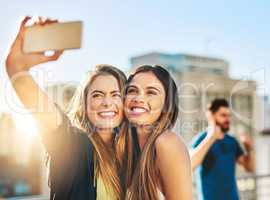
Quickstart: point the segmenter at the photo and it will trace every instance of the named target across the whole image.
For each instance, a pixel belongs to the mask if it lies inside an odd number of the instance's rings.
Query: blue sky
[[[270,26],[269,22],[270,16],[270,1],[262,0],[251,1],[245,0],[234,1],[230,0],[219,1],[209,0],[200,1],[191,0],[187,1],[175,0],[146,0],[107,0],[89,1],[91,0],[68,1],[60,0],[56,1],[50,0],[43,1],[35,0],[22,1],[18,0],[0,1],[0,22],[1,26],[0,37],[0,62],[1,66],[0,75],[1,79],[0,94],[0,110],[7,110],[6,106],[3,102],[3,84],[6,79],[4,67],[4,60],[8,48],[17,31],[20,18],[25,15],[40,15],[59,19],[60,21],[83,20],[84,24],[84,33],[83,48],[80,50],[66,51],[59,61],[38,67],[54,72],[52,81],[79,81],[86,70],[91,70],[96,64],[105,63],[113,64],[125,70],[130,66],[129,57],[151,51],[164,51],[170,53],[187,53],[213,56],[226,59],[230,64],[230,75],[239,78],[246,76],[255,79],[266,86],[266,94],[270,91],[270,81],[264,79],[262,71],[264,68],[266,76],[270,74],[269,68],[270,64],[269,56],[270,48]]]

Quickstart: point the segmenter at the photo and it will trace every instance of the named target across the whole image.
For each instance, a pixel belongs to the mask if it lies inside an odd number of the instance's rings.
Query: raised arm
[[[177,200],[182,199],[187,200],[191,200],[193,195],[192,192],[192,180],[191,171],[190,160],[187,148],[179,137],[175,134],[171,132],[166,132],[161,136],[157,139],[156,143],[157,161],[158,168],[160,172],[161,176],[162,187],[162,191],[164,194],[166,200]]]
[[[255,163],[254,146],[253,141],[250,136],[246,135],[241,135],[240,138],[240,140],[245,148],[246,152],[245,154],[240,155],[237,159],[237,163],[243,166],[244,169],[248,172],[254,173],[255,171]],[[238,143],[238,148],[240,148],[239,144]]]
[[[24,53],[22,49],[23,45],[24,35],[26,27],[26,23],[30,20],[30,17],[25,17],[21,23],[20,27],[19,32],[9,51],[9,53],[6,59],[6,70],[11,82],[13,87],[16,91],[17,95],[22,103],[32,114],[37,123],[41,133],[47,133],[52,131],[57,128],[58,123],[60,123],[62,119],[61,115],[52,101],[48,97],[46,93],[39,87],[30,74],[29,71],[31,68],[39,64],[48,62],[53,61],[58,59],[62,52],[57,52],[52,56],[49,57],[44,55],[44,52],[40,53]],[[34,26],[42,26],[50,23],[54,23],[57,21],[47,20],[43,21],[39,20]]]
[[[191,159],[191,166],[193,172],[203,161],[205,157],[209,150],[216,140],[213,136],[207,135],[198,146],[193,149],[192,149],[189,151]]]
[[[206,155],[211,147],[215,142],[218,139],[224,137],[224,135],[219,126],[217,126],[215,121],[211,113],[207,113],[208,123],[208,128],[206,136],[200,141],[198,145],[196,145],[189,151],[191,160],[191,166],[193,172],[203,161]]]

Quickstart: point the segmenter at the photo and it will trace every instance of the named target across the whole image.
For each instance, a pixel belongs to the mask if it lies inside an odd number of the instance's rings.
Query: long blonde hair
[[[134,158],[134,141],[132,142],[131,130],[129,128],[129,135],[126,136],[127,140],[129,140],[127,143],[127,150],[126,152],[130,153],[127,160],[126,165],[126,187],[129,188],[126,199],[133,200],[154,200],[158,199],[157,189],[159,185],[158,172],[156,165],[156,154],[155,141],[164,131],[173,127],[177,119],[178,115],[178,96],[177,87],[173,79],[170,75],[169,72],[160,66],[153,66],[145,65],[138,68],[128,79],[127,84],[129,84],[132,80],[136,74],[146,72],[152,72],[161,82],[163,86],[166,93],[164,106],[161,114],[158,120],[154,125],[153,130],[146,143],[141,153],[140,158]]]
[[[108,148],[101,138],[99,134],[96,133],[93,126],[88,118],[87,111],[87,94],[90,86],[97,76],[104,75],[112,75],[117,79],[120,91],[124,92],[126,77],[124,73],[118,69],[112,66],[108,65],[98,65],[95,71],[88,72],[85,79],[81,83],[77,89],[72,99],[68,109],[67,113],[73,125],[83,130],[88,133],[89,138],[93,145],[94,149],[93,157],[95,161],[95,174],[100,175],[106,187],[109,191],[113,191],[117,199],[123,199],[123,192],[122,185],[120,179],[120,166],[119,162],[123,157],[116,155],[115,142],[113,148]],[[114,129],[114,132],[118,133],[118,134],[124,130],[124,125],[123,121],[120,127]],[[116,137],[117,134],[113,135]]]

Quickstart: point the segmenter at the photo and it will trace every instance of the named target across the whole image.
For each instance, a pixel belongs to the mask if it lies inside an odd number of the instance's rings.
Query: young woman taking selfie
[[[86,75],[86,77],[78,87],[70,106],[68,118],[37,84],[29,72],[30,69],[39,64],[57,60],[63,52],[57,51],[53,56],[45,57],[44,52],[38,53],[24,53],[22,49],[26,24],[31,19],[27,16],[21,23],[19,32],[9,52],[6,62],[6,68],[8,75],[17,94],[23,104],[32,114],[38,125],[44,145],[48,153],[50,162],[50,174],[51,200],[84,200],[89,199],[106,200],[104,199],[118,200],[123,199],[124,193],[120,181],[118,160],[122,159],[117,155],[116,140],[118,134],[122,131],[123,121],[123,96],[122,92],[126,81],[126,77],[121,71],[114,67],[106,65],[100,66],[93,72]],[[39,20],[34,26],[45,26],[56,21],[47,20],[43,21]],[[38,107],[38,102],[42,102],[42,108]],[[36,111],[32,111],[33,107]]]

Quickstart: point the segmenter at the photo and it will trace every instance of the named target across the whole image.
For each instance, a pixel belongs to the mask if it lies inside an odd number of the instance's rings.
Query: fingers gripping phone
[[[81,48],[82,38],[82,29],[83,25],[81,21],[72,21],[74,22],[54,23],[41,26],[26,27],[23,45],[23,50],[25,53],[42,52],[50,50],[76,49]]]

